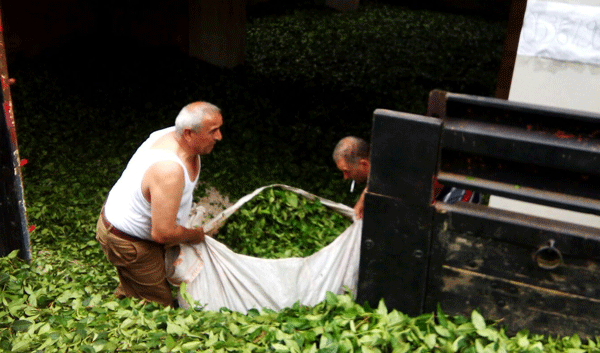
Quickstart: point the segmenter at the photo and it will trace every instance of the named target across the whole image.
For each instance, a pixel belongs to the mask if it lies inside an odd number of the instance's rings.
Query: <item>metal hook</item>
[[[550,239],[546,245],[541,247],[535,252],[534,256],[534,260],[540,268],[548,270],[554,269],[560,266],[563,262],[563,257],[560,251],[554,246],[555,242],[553,239]]]

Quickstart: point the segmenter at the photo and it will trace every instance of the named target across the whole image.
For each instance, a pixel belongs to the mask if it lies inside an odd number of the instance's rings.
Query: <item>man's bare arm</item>
[[[362,219],[364,215],[364,202],[365,194],[367,190],[366,186],[354,207],[354,211],[356,219]]]
[[[151,212],[152,222],[151,235],[153,240],[159,243],[167,244],[190,243],[198,243],[204,241],[204,232],[202,228],[194,229],[186,228],[177,224],[176,219],[185,184],[185,172],[182,167],[178,163],[170,161],[163,161],[155,164],[148,169],[144,177],[142,184],[144,195],[151,204]]]

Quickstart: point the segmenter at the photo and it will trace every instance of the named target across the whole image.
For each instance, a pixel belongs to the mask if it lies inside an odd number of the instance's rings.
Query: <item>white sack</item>
[[[216,311],[223,307],[244,313],[253,308],[258,309],[269,308],[277,311],[291,306],[298,301],[302,304],[311,306],[317,304],[325,299],[326,292],[330,291],[336,294],[341,294],[349,290],[355,295],[357,286],[362,224],[362,220],[355,220],[353,224],[349,227],[330,244],[312,255],[304,258],[265,259],[237,254],[215,239],[207,237],[205,242],[195,245],[184,244],[167,249],[166,263],[168,280],[175,285],[186,282],[188,293],[207,310]],[[320,198],[300,189],[278,184],[263,187],[246,196],[214,218],[204,228],[208,232],[221,221],[226,219],[244,204],[266,188],[279,187],[310,198],[318,198],[322,204],[337,212],[352,217],[353,209],[345,205]],[[191,226],[200,225],[203,210],[198,210],[191,217]],[[190,306],[179,297],[179,304],[183,307]]]

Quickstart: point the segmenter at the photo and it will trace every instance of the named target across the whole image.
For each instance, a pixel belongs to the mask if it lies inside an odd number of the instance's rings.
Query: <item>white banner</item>
[[[600,65],[600,6],[579,5],[545,1],[530,0],[527,5],[520,37],[517,55],[539,57],[564,61],[570,61],[588,64]]]

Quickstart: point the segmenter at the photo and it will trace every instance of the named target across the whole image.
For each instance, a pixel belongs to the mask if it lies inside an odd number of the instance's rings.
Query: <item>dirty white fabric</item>
[[[600,65],[600,37],[598,31],[598,19],[600,15],[600,6],[595,6],[572,4],[562,2],[542,1],[528,1],[519,40],[518,55],[540,57],[556,60],[577,62],[587,64]]]
[[[278,310],[291,306],[297,302],[306,305],[314,305],[324,300],[328,290],[338,295],[348,291],[355,294],[357,285],[362,225],[362,220],[355,220],[353,224],[340,235],[329,245],[312,255],[304,258],[264,259],[237,254],[215,239],[207,237],[205,242],[194,246],[185,244],[167,249],[166,262],[169,281],[174,285],[187,284],[187,292],[207,310],[216,311],[223,307],[236,311],[245,313],[250,309],[259,309],[267,308]],[[246,196],[214,218],[204,227],[208,232],[221,221],[227,218],[260,192],[269,187],[280,187],[310,198],[318,197],[300,189],[278,184],[263,187]],[[321,203],[335,211],[353,217],[353,209],[342,204],[319,198]],[[200,225],[203,214],[203,209],[196,209],[190,220],[190,226]],[[183,307],[190,306],[180,297],[179,304]]]

